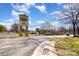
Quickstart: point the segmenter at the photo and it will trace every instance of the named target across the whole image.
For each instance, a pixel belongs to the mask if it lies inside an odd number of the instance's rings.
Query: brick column
[[[22,26],[20,24],[20,31],[19,36],[23,36],[22,33]]]

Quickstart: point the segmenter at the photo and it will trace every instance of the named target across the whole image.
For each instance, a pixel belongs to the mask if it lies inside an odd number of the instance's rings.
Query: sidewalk
[[[46,41],[42,43],[41,43],[35,50],[32,56],[57,56],[55,46],[55,41]],[[48,51],[44,53],[45,48],[46,49],[48,49]]]

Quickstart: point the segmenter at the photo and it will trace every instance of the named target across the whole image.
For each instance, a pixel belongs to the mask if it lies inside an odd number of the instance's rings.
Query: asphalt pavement
[[[46,44],[47,43],[44,44],[43,42],[49,42],[51,40],[52,41],[56,41],[57,39],[56,38],[68,37],[64,35],[60,36],[62,35],[58,36],[35,36],[25,37],[11,38],[4,38],[0,39],[0,56],[31,56],[36,55],[37,56],[38,51],[39,53],[39,49],[40,45],[43,47],[41,48],[40,47],[41,54],[45,51],[41,51],[44,50],[44,48],[45,46],[48,47]],[[55,50],[53,47],[52,49],[55,51]],[[47,49],[47,51],[49,50],[51,49]],[[9,36],[8,33],[7,36]],[[43,46],[41,44],[45,45]],[[56,45],[54,44],[53,44],[51,45]],[[51,48],[50,45],[49,47]],[[53,55],[55,55],[54,53]],[[36,51],[36,52],[35,53],[35,51]],[[40,54],[39,55],[40,57]],[[50,54],[49,53],[49,55],[50,55]]]

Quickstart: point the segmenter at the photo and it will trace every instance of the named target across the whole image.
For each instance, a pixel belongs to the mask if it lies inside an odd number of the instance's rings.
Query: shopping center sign
[[[28,26],[28,16],[24,14],[19,15],[20,17],[20,25],[24,27],[27,26]]]

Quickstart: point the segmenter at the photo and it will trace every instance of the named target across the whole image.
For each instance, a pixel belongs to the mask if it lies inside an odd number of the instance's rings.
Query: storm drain
[[[48,55],[49,53],[49,49],[48,48],[44,48],[43,51],[42,55],[43,54],[44,55]]]

